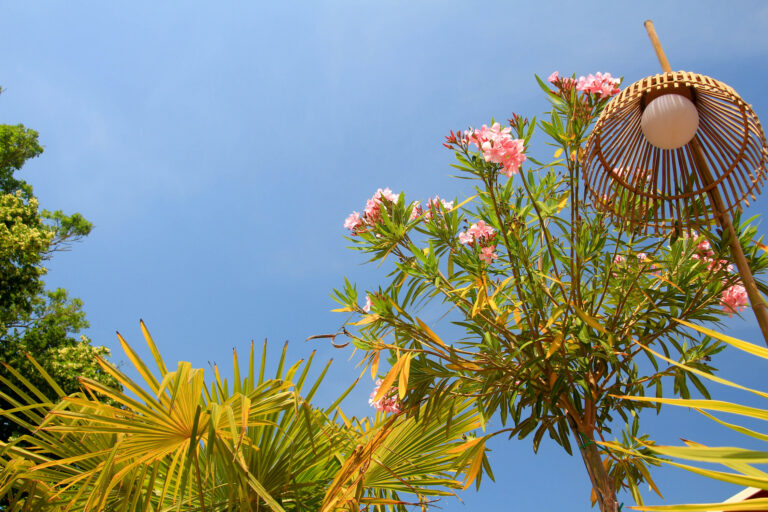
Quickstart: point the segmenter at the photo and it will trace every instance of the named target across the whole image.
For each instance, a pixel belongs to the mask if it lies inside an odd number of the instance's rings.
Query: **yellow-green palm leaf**
[[[695,462],[719,464],[731,471],[720,471],[698,467],[669,460],[663,462],[703,476],[743,486],[768,490],[768,474],[752,465],[768,463],[768,445],[766,451],[746,449],[735,447],[710,447],[689,441],[686,446],[659,446],[651,444],[644,444],[647,448],[659,455]],[[724,401],[692,399],[688,400],[645,397],[621,397],[629,400],[659,403],[696,409],[705,416],[736,432],[764,442],[768,440],[768,430],[760,432],[716,418],[711,412],[721,412],[749,418],[760,421],[768,422],[768,408],[743,405]],[[757,499],[739,503],[671,505],[657,506],[641,506],[636,508],[653,511],[765,510],[768,506],[768,499]],[[724,342],[736,348],[768,362],[768,349],[704,328],[678,320],[687,326]],[[673,361],[647,347],[641,347],[659,358],[711,381],[750,393],[762,399],[768,398],[768,393],[745,387],[722,378],[707,374]],[[607,447],[618,452],[628,452],[616,443],[604,443]],[[635,451],[631,453],[636,456],[643,456]]]

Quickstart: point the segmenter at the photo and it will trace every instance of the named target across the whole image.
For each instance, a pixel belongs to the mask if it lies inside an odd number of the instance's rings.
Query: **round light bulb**
[[[670,93],[658,97],[650,102],[643,112],[641,119],[641,130],[650,144],[661,149],[670,150],[680,148],[692,140],[696,133],[699,122],[698,112],[694,103],[682,95]]]

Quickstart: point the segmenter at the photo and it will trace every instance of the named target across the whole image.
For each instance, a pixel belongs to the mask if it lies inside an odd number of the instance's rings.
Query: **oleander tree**
[[[615,512],[621,507],[616,493],[627,489],[638,503],[643,503],[638,484],[645,481],[658,492],[647,467],[654,464],[639,436],[638,412],[659,404],[625,400],[616,397],[671,394],[688,399],[692,388],[709,396],[701,377],[715,371],[710,358],[724,347],[720,342],[686,326],[708,324],[744,310],[747,294],[726,258],[728,244],[720,232],[676,232],[652,236],[629,224],[615,224],[585,198],[581,177],[582,147],[597,116],[619,89],[619,81],[606,74],[562,78],[556,71],[546,82],[537,78],[553,109],[540,121],[513,114],[505,127],[493,120],[480,128],[449,133],[444,144],[456,156],[455,170],[475,188],[460,204],[436,196],[422,203],[388,189],[378,189],[361,212],[354,211],[345,221],[352,247],[387,270],[380,286],[361,293],[349,280],[332,295],[349,316],[336,336],[346,336],[364,355],[363,361],[380,379],[370,401],[378,408],[428,421],[432,414],[450,413],[450,400],[460,397],[474,400],[488,429],[483,436],[467,440],[462,449],[471,461],[467,484],[489,471],[485,445],[494,436],[530,438],[535,451],[546,435],[568,453],[580,452],[592,487],[592,501],[603,512]],[[745,223],[738,232],[753,271],[760,275],[768,263],[751,242],[756,230]],[[528,150],[535,135],[545,136],[555,149],[553,162],[538,161]],[[624,452],[603,450],[596,442],[619,430]],[[605,201],[624,201],[619,191]],[[654,347],[667,361],[642,348]],[[680,365],[698,370],[686,373]]]

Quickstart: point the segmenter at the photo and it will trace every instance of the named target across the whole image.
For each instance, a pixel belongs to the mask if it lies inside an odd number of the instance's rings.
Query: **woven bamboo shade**
[[[645,230],[660,232],[676,227],[694,227],[712,224],[724,213],[732,213],[757,195],[765,178],[768,147],[759,121],[751,108],[726,84],[703,75],[679,71],[654,75],[633,83],[611,101],[601,115],[587,143],[583,159],[583,174],[586,187],[597,207],[608,212],[617,220],[629,221]],[[693,101],[699,114],[699,128],[693,141],[678,149],[664,150],[651,145],[642,133],[640,123],[644,108],[654,99],[665,94],[679,94]],[[710,202],[713,188],[718,188],[723,200],[722,214]],[[707,165],[697,165],[697,153],[705,159]],[[694,144],[699,144],[702,151],[695,151]]]

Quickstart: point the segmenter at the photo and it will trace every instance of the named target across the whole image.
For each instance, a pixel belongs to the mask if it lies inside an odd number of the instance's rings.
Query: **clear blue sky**
[[[607,71],[633,81],[660,70],[641,22],[652,17],[673,67],[710,75],[731,85],[768,121],[768,3],[763,1],[593,2],[340,1],[200,2],[0,1],[0,123],[22,123],[39,131],[45,154],[24,168],[22,177],[33,184],[44,208],[81,212],[96,225],[90,238],[51,261],[48,285],[65,287],[85,301],[93,342],[113,347],[115,361],[125,361],[113,336],[116,329],[142,350],[138,319],[144,318],[168,360],[189,360],[200,368],[215,360],[226,370],[232,346],[245,353],[251,339],[270,339],[274,350],[289,339],[293,358],[318,348],[320,359],[337,358],[322,401],[340,392],[357,373],[347,351],[334,351],[323,343],[302,341],[310,335],[335,331],[344,318],[332,313],[328,293],[348,275],[364,288],[374,286],[381,273],[362,265],[363,257],[345,248],[343,220],[379,187],[390,187],[414,198],[468,196],[465,182],[449,179],[451,154],[440,146],[446,131],[508,117],[513,111],[531,117],[548,108],[532,76]],[[536,457],[527,441],[495,442],[491,456],[498,482],[444,504],[446,512],[486,510],[588,510],[589,483],[580,460],[545,442]],[[643,429],[662,442],[675,443],[681,436],[711,444],[742,442],[682,411],[668,410],[659,417],[645,415]],[[721,500],[739,490],[669,469],[655,473],[669,502]],[[725,376],[766,389],[765,369],[729,351],[716,361]],[[751,314],[727,324],[731,334],[760,341]],[[346,410],[366,415],[367,380],[345,405]],[[752,213],[767,212],[761,199]],[[550,158],[548,148],[535,157]]]

